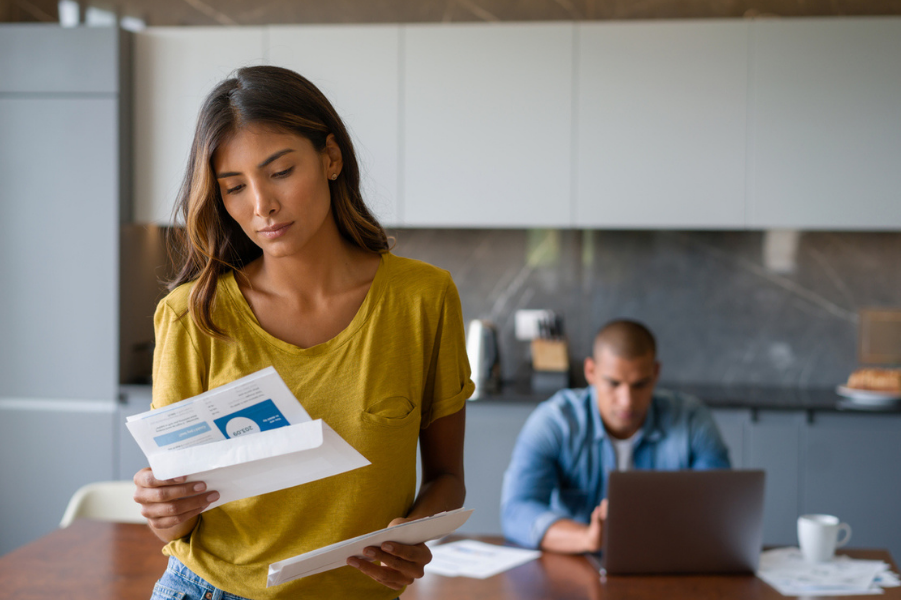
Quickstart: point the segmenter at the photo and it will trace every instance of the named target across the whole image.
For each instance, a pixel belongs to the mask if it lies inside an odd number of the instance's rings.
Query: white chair
[[[133,523],[146,523],[146,519],[140,513],[141,507],[133,499],[135,484],[131,481],[107,481],[87,484],[76,491],[70,500],[60,523],[60,528],[68,527],[75,519],[84,518],[105,521]]]

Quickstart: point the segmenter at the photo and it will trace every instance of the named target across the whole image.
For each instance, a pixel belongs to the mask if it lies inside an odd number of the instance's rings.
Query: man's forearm
[[[544,550],[562,553],[572,553],[595,552],[601,549],[601,541],[597,535],[592,535],[588,525],[569,519],[560,519],[552,524],[547,530],[540,544],[540,548]]]

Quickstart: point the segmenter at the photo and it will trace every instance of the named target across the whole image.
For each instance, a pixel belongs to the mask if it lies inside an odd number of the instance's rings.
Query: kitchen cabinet
[[[402,222],[407,227],[568,227],[572,225],[572,72],[574,24],[480,24],[476,25],[413,25],[402,28],[403,115],[402,130]]]
[[[129,64],[129,34],[112,28],[62,28],[52,25],[0,25],[0,228],[0,250],[7,259],[0,262],[0,340],[0,482],[0,555],[57,527],[68,499],[83,483],[114,478],[114,428],[118,388],[119,232],[128,204],[127,116],[130,112],[124,67]]]
[[[346,119],[360,155],[366,199],[385,224],[409,227],[488,227],[694,229],[898,229],[901,225],[897,196],[901,150],[901,17],[843,19],[733,20],[648,22],[441,24],[354,26],[273,26],[265,28],[150,28],[137,35],[135,67],[135,188],[137,222],[172,223],[171,209],[180,184],[200,101],[216,82],[241,65],[269,62],[299,70],[320,85]]]
[[[0,321],[0,366],[0,398],[115,399],[117,386],[118,236],[121,203],[120,186],[125,166],[120,161],[120,115],[127,111],[120,101],[118,59],[123,39],[115,29],[66,29],[45,25],[0,25],[0,179],[4,182],[0,205],[0,252],[9,259],[0,262],[0,305],[4,306]],[[63,76],[55,69],[33,69],[32,55],[43,56],[49,52],[66,56],[60,62],[71,67],[97,64],[98,74],[87,77]]]
[[[528,403],[495,403],[475,401],[467,403],[467,417],[464,456],[464,468],[467,492],[465,506],[475,511],[460,529],[460,533],[502,535],[500,519],[500,502],[504,473],[509,463],[516,440],[529,415],[534,411],[537,405]]]
[[[139,223],[174,224],[173,209],[185,171],[198,115],[202,102],[215,85],[239,67],[265,63],[264,29],[251,27],[166,27],[147,29],[135,35],[134,60],[134,174],[135,218]]]
[[[333,105],[350,133],[360,167],[362,193],[369,207],[384,225],[398,225],[400,221],[398,197],[400,109],[400,25],[368,25],[363,26],[275,26],[268,28],[268,60],[271,64],[291,69],[310,79],[325,95]]]
[[[750,110],[751,147],[748,177],[749,221],[750,228],[851,229],[895,230],[901,227],[901,170],[901,102],[901,17],[767,20],[753,23],[753,100]]]
[[[111,28],[63,28],[54,25],[36,24],[0,24],[0,93],[45,94],[119,94],[121,69],[125,66],[120,59],[128,61],[128,54],[121,54],[120,44],[128,44],[128,38]]]
[[[800,442],[801,430],[804,424],[805,413],[793,411],[759,411],[746,428],[747,442],[747,454],[744,467],[751,469],[763,469],[766,473],[764,501],[763,543],[769,545],[797,545],[796,520],[800,513],[799,484],[801,469]]]
[[[896,559],[901,555],[901,519],[898,514],[901,492],[901,414],[818,414],[805,429],[803,452],[805,456],[802,484],[802,512],[834,514],[852,526],[852,546],[888,548]]]
[[[583,23],[578,26],[576,143],[577,165],[574,226],[581,228],[672,228],[739,229],[745,227],[745,175],[749,21],[611,22]]]
[[[741,409],[712,409],[711,414],[729,451],[730,462],[733,469],[745,468],[745,433],[750,423],[750,411]]]
[[[115,399],[118,380],[118,340],[117,336],[119,192],[118,153],[118,100],[115,94],[31,95],[0,95],[0,178],[3,182],[3,200],[0,204],[0,252],[9,259],[0,263],[0,305],[4,306],[0,322],[0,364],[4,365],[0,384],[0,397]]]
[[[732,469],[762,469],[766,473],[764,507],[763,543],[770,545],[797,545],[795,523],[798,515],[800,498],[799,481],[802,468],[802,458],[800,452],[802,431],[805,423],[805,413],[800,411],[759,411],[746,408],[727,409],[715,408],[710,411],[730,452]]]

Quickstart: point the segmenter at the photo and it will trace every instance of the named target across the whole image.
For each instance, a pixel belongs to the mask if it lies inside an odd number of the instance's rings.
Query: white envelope
[[[370,560],[362,556],[363,549],[370,546],[379,546],[385,542],[392,541],[404,544],[414,545],[448,535],[464,524],[474,510],[462,508],[404,523],[350,539],[271,564],[268,571],[267,587],[273,586],[340,567],[345,566],[348,558],[356,556],[364,560]]]
[[[313,421],[274,368],[267,368],[177,403],[128,417],[126,426],[147,457],[155,478],[163,480],[186,476],[188,481],[205,481],[208,491],[218,491],[221,497],[205,510],[236,500],[284,489],[371,464],[322,420]]]
[[[190,481],[204,481],[209,491],[218,491],[221,497],[205,510],[213,508],[228,502],[280,490],[359,468],[371,464],[323,421],[318,419],[239,437],[171,451],[151,454],[148,458],[154,477],[161,480],[184,476]]]

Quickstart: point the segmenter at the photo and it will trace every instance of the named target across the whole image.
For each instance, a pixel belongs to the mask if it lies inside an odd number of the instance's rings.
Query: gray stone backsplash
[[[842,382],[857,365],[858,309],[901,306],[901,233],[620,231],[399,229],[390,232],[396,237],[395,254],[423,260],[451,271],[459,290],[465,319],[485,318],[495,322],[499,332],[504,380],[521,380],[528,377],[528,344],[514,339],[514,313],[523,308],[553,309],[563,314],[570,346],[572,385],[584,385],[580,363],[589,351],[594,332],[605,321],[623,316],[647,323],[657,336],[663,381],[678,384],[747,385],[797,387],[830,387]]]

